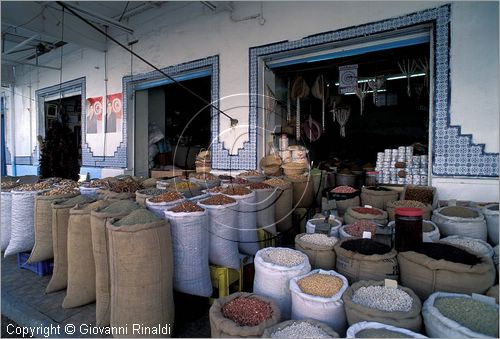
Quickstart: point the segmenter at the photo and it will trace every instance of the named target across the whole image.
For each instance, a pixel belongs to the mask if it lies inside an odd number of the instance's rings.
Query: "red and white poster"
[[[113,133],[118,131],[119,125],[121,123],[116,120],[121,120],[123,116],[122,103],[122,93],[115,93],[107,96],[107,110],[106,129],[106,133]]]
[[[100,129],[101,124],[98,124],[98,121],[102,121],[103,109],[103,96],[87,98],[87,105],[86,126],[86,130],[87,134],[96,134],[102,131],[101,127]]]

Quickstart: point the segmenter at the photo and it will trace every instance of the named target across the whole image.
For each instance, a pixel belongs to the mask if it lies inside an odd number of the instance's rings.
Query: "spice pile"
[[[70,194],[78,192],[79,191],[76,191],[74,187],[68,186],[61,186],[42,193],[39,195],[46,196],[53,196]]]
[[[57,184],[60,186],[68,186],[73,188],[77,188],[79,186],[78,182],[75,181],[70,179],[63,179]]]
[[[225,189],[220,193],[228,195],[237,196],[247,195],[251,193],[251,190],[245,187],[228,187]]]
[[[422,243],[419,247],[414,249],[415,252],[423,254],[436,260],[443,260],[469,265],[475,265],[481,262],[481,259],[474,255],[466,251],[452,245],[445,244],[441,243]]]
[[[127,178],[129,179],[114,181],[107,181],[105,185],[104,186],[105,189],[116,193],[128,193],[126,192],[134,193],[138,190],[142,188],[143,188],[140,183],[134,180],[135,179]]]
[[[468,298],[442,297],[435,300],[434,305],[444,316],[474,331],[493,337],[498,337],[499,331],[499,313],[497,309],[484,303]]]
[[[300,288],[302,292],[310,295],[322,297],[326,298],[330,298],[336,294],[342,289],[343,285],[343,281],[338,277],[326,274],[315,273],[307,276],[297,281],[297,283]]]
[[[255,326],[272,317],[272,308],[267,302],[251,297],[238,297],[225,304],[222,308],[222,312],[224,316],[241,326]]]
[[[123,213],[137,209],[139,206],[138,204],[130,200],[119,200],[100,210],[100,212],[103,212],[112,214],[117,213]]]
[[[189,189],[195,189],[199,187],[199,186],[194,183],[187,181],[183,181],[179,182],[176,182],[172,185],[173,189],[178,189],[182,190]]]
[[[198,173],[192,176],[192,177],[196,179],[203,180],[218,180],[218,178],[214,175],[210,173]]]
[[[155,196],[149,199],[149,201],[153,203],[170,202],[183,199],[183,197],[181,193],[173,191],[169,191],[159,195]]]
[[[302,264],[305,259],[305,255],[297,251],[289,249],[283,248],[269,248],[262,252],[262,259],[266,262],[281,266],[290,267],[296,266]]]
[[[276,178],[273,178],[266,180],[263,182],[271,186],[276,187],[281,187],[287,184],[288,182],[282,179]]]
[[[50,181],[44,181],[42,182],[41,182],[33,184],[24,184],[16,187],[15,190],[18,191],[37,191],[44,190],[52,188],[52,184],[53,185]]]
[[[247,186],[251,189],[257,190],[260,189],[268,189],[272,188],[272,186],[263,182],[259,182],[261,183],[251,183]]]
[[[370,239],[355,239],[351,240],[347,240],[342,243],[341,246],[344,249],[365,255],[375,255],[373,254],[381,255],[385,254],[391,251],[391,247],[380,243]]]
[[[372,328],[374,329],[367,329],[360,331],[356,333],[356,338],[412,338],[411,336],[404,334],[400,332],[393,331],[386,329],[378,329]]]
[[[216,187],[214,187],[206,190],[206,192],[211,193],[219,193],[225,190],[226,188],[227,187],[218,186]]]
[[[479,214],[478,212],[470,208],[457,206],[450,206],[452,207],[447,207],[440,210],[440,214],[451,217],[472,218],[476,218],[480,215]]]
[[[344,229],[345,232],[354,237],[361,237],[363,236],[363,232],[369,232],[373,235],[375,234],[376,228],[376,224],[372,222],[365,220],[361,220],[354,223],[347,225]]]
[[[418,201],[412,200],[399,200],[395,201],[388,203],[388,206],[390,207],[399,208],[397,207],[414,208],[420,208],[422,209],[426,207],[426,205]]]
[[[161,220],[148,210],[141,208],[135,210],[125,217],[114,223],[115,226],[122,226],[140,224],[145,224],[159,221]]]
[[[378,210],[373,208],[369,208],[359,207],[357,208],[352,208],[352,211],[362,214],[368,214],[376,216],[383,214]]]
[[[310,234],[306,234],[299,238],[301,240],[307,243],[316,245],[332,247],[336,243],[338,239],[334,237],[330,237],[325,234],[316,233],[312,233]]]
[[[20,185],[18,183],[14,181],[3,181],[0,183],[1,187],[1,190],[4,191],[9,191],[14,188]]]
[[[419,201],[425,204],[431,204],[432,206],[433,200],[433,188],[431,187],[419,186],[408,185],[406,188],[405,195],[405,199]]]
[[[187,213],[196,212],[203,212],[204,210],[203,208],[189,201],[185,201],[167,210],[175,213],[179,213],[183,212]]]
[[[145,189],[139,190],[135,193],[139,193],[144,195],[153,196],[160,195],[167,192],[166,191],[165,189],[151,188],[147,188],[149,189]]]
[[[343,186],[339,186],[331,190],[330,192],[335,193],[345,193],[343,194],[349,193],[353,193],[357,191],[357,190],[350,186],[345,185]]]
[[[221,180],[229,180],[229,181],[235,178],[231,177],[233,176],[225,175],[220,175],[217,177]]]
[[[231,184],[240,185],[245,185],[249,183],[249,181],[243,178],[236,178],[234,179],[230,180]]]
[[[365,287],[363,286],[355,291],[352,297],[353,302],[368,308],[389,312],[409,312],[413,304],[413,301],[410,295],[401,289],[382,286],[369,286]]]
[[[271,338],[332,338],[327,333],[317,326],[308,323],[303,321],[297,321],[291,325],[286,327],[271,334]]]
[[[219,194],[217,194],[199,202],[200,204],[207,205],[222,205],[231,204],[236,202],[236,200],[232,198],[225,195]]]
[[[78,204],[83,204],[95,201],[95,199],[94,198],[83,195],[78,195],[65,201],[60,204],[63,206],[74,206]]]
[[[239,176],[244,177],[251,177],[258,176],[262,176],[264,175],[260,172],[255,170],[250,170],[252,171],[247,171],[239,174]]]
[[[101,179],[98,179],[90,181],[88,184],[81,185],[89,188],[99,188],[107,186],[108,182],[107,180]]]

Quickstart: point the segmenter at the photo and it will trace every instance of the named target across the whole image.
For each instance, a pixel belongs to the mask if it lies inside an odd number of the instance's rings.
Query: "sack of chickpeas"
[[[422,326],[422,318],[420,314],[422,306],[420,299],[411,289],[401,286],[385,286],[384,281],[364,280],[353,284],[347,289],[342,298],[345,304],[345,309],[348,323],[351,325],[363,321],[374,321],[419,332]]]
[[[345,334],[346,326],[346,320],[342,296],[348,287],[348,282],[346,278],[334,271],[326,271],[320,269],[312,271],[308,274],[290,279],[290,288],[292,299],[292,305],[291,316],[293,320],[314,319],[325,323],[341,335]]]
[[[233,338],[260,337],[266,328],[274,325],[278,323],[280,319],[280,311],[275,302],[268,298],[257,294],[242,292],[237,292],[225,297],[217,299],[211,307],[209,313],[211,332],[211,337],[214,338],[228,337]]]
[[[295,249],[305,253],[308,257],[312,268],[319,268],[327,270],[335,268],[336,254],[335,256],[334,245],[339,239],[335,237],[330,237],[324,234],[317,233],[307,234],[302,233],[297,235],[295,238]]]
[[[285,321],[265,329],[262,337],[265,338],[338,338],[339,336],[334,330],[327,325],[319,321],[311,319],[305,320],[291,320]]]

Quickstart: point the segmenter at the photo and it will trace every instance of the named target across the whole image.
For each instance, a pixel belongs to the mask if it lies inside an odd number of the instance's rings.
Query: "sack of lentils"
[[[498,338],[499,332],[499,305],[491,305],[476,299],[466,294],[439,292],[435,292],[425,301],[422,309],[422,313],[427,334],[431,337],[436,338],[440,337],[461,338]]]
[[[338,338],[339,336],[334,330],[327,325],[319,321],[311,319],[305,320],[291,320],[285,321],[265,329],[262,337],[265,338]]]
[[[418,201],[410,200],[399,200],[388,203],[386,208],[388,215],[389,221],[395,221],[395,208],[418,208],[422,209],[423,215],[423,220],[431,220],[432,210],[432,206],[424,204]]]
[[[444,238],[439,241],[440,242],[448,243],[455,246],[466,249],[479,256],[493,257],[494,253],[493,248],[486,242],[479,239],[472,238],[463,236],[457,236],[449,236]]]
[[[338,241],[334,247],[336,254],[336,270],[347,278],[350,284],[360,280],[376,280],[391,279],[398,280],[399,273],[397,257],[397,252],[389,246],[377,242],[371,239],[347,239]]]
[[[111,311],[110,326],[126,327],[128,337],[138,337],[133,331],[133,324],[141,324],[145,327],[174,326],[174,309],[172,282],[173,270],[172,245],[170,225],[166,220],[160,219],[146,209],[140,208],[120,219],[112,219],[107,221],[107,227],[109,239],[111,296]],[[153,335],[144,333],[144,338]],[[162,333],[157,333],[156,337],[161,337]]]
[[[156,216],[160,218],[164,218],[164,213],[168,208],[172,207],[181,202],[185,200],[184,196],[180,193],[175,191],[168,191],[164,193],[146,199],[146,208],[156,215]]]
[[[292,184],[288,181],[278,178],[272,178],[263,182],[265,183],[275,188],[276,188],[276,196],[277,198],[274,204],[275,219],[276,223],[277,231],[282,232],[289,230],[293,227],[292,223],[293,201],[293,195]]]
[[[211,338],[229,337],[234,338],[260,337],[266,328],[274,325],[278,323],[280,319],[280,311],[275,302],[268,298],[257,294],[242,292],[237,292],[225,297],[221,298],[215,300],[209,311],[209,315],[211,331]]]
[[[344,215],[344,222],[347,224],[355,223],[355,222],[363,220],[368,220],[381,225],[385,226],[388,221],[388,217],[387,212],[377,208],[368,208],[358,206],[360,207],[349,207]]]
[[[346,278],[334,271],[326,271],[319,269],[294,278],[290,279],[290,288],[292,300],[291,317],[294,320],[299,320],[312,319],[320,321],[326,324],[336,331],[340,335],[344,335],[346,330],[346,320],[342,296],[348,287],[348,282]]]
[[[201,207],[208,211],[209,219],[209,260],[211,264],[232,268],[236,270],[240,269],[240,263],[238,247],[238,225],[237,221],[238,213],[238,202],[234,199],[225,195],[220,194],[209,197],[196,203]]]
[[[363,280],[355,283],[350,286],[344,294],[342,298],[345,304],[345,309],[349,325],[364,321],[374,321],[419,332],[422,327],[422,318],[420,314],[422,305],[418,296],[410,289],[402,286],[392,287],[385,286],[383,281]]]
[[[238,204],[236,209],[237,219],[237,223],[233,226],[237,227],[238,248],[240,252],[253,255],[259,250],[259,245],[257,231],[256,197],[256,193],[245,187],[228,187],[220,193],[224,194],[237,201]]]
[[[361,205],[369,205],[375,208],[386,210],[387,203],[395,201],[399,199],[399,193],[396,191],[388,189],[383,187],[370,186],[368,187],[362,187],[361,192]]]
[[[257,229],[263,229],[269,232],[274,235],[276,235],[275,213],[275,209],[274,204],[280,192],[274,187],[263,182],[258,183],[251,183],[248,187],[254,191],[256,196],[255,204],[255,208],[257,219]]]
[[[444,207],[437,209],[433,212],[432,221],[436,223],[440,230],[440,232],[443,236],[458,235],[470,237],[487,241],[487,228],[485,219],[483,214],[477,210],[472,208],[459,206],[451,206],[449,207]]]
[[[339,229],[339,235],[340,239],[357,238],[362,238],[364,232],[370,232],[372,237],[374,237],[376,232],[377,226],[374,222],[367,220],[361,220],[350,224],[341,226]]]
[[[334,245],[339,239],[335,237],[330,237],[324,234],[316,233],[303,233],[297,235],[295,238],[295,249],[307,255],[312,268],[316,269],[318,268],[328,270],[335,268],[336,254],[335,256]]]
[[[135,191],[136,202],[142,207],[146,207],[146,199],[151,198],[155,196],[163,194],[167,192],[165,189],[158,189],[154,187],[150,188],[148,188],[140,190]]]
[[[171,224],[172,243],[174,263],[173,286],[176,291],[198,296],[207,297],[211,295],[213,290],[210,276],[209,263],[209,237],[208,228],[209,216],[206,210],[192,202],[185,201],[165,211],[165,217]]]
[[[449,244],[441,243],[424,243],[413,251],[402,252],[398,253],[398,259],[400,271],[401,284],[413,290],[420,298],[425,299],[431,294],[436,291],[441,291],[461,293],[477,293],[481,294],[487,291],[495,282],[495,269],[491,258],[487,257],[480,257],[467,250]]]
[[[110,283],[109,260],[109,254],[108,250],[109,244],[106,226],[107,221],[113,218],[121,218],[141,207],[131,200],[118,200],[105,207],[95,209],[90,211],[90,223],[92,239],[92,246],[95,265],[96,295],[96,326],[109,326],[110,322]]]
[[[266,248],[262,249],[257,252],[254,260],[255,270],[253,292],[270,298],[276,302],[280,309],[282,319],[290,319],[291,307],[291,295],[289,287],[289,281],[294,277],[302,275],[309,272],[311,268],[308,258],[304,253],[291,249],[278,247],[276,248]]]
[[[366,321],[362,321],[354,324],[350,326],[347,330],[346,338],[351,338],[427,338],[427,337],[419,333],[414,332],[407,329],[393,326],[377,322]]]

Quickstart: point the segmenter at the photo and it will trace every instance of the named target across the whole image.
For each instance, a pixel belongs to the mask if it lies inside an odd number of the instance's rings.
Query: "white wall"
[[[266,21],[262,26],[257,19],[233,22],[228,11],[211,11],[199,2],[166,2],[161,8],[146,12],[131,18],[127,24],[135,29],[134,37],[130,37],[111,31],[122,42],[138,39],[138,43],[134,45],[134,50],[160,68],[214,55],[219,55],[220,65],[220,97],[234,96],[227,100],[221,100],[221,110],[230,110],[232,106],[248,105],[248,95],[235,95],[248,92],[248,52],[250,47],[286,40],[295,40],[309,35],[403,15],[445,4],[445,2],[413,1],[364,2],[360,1],[288,2],[263,2],[263,17]],[[462,132],[474,134],[474,142],[485,142],[487,151],[498,152],[499,105],[498,100],[498,3],[456,2],[452,4],[451,99],[452,123],[462,125]],[[65,56],[63,66],[63,81],[83,76],[87,78],[87,97],[104,95],[104,54],[90,49],[82,49]],[[130,74],[130,54],[110,42],[108,58],[108,93],[122,92],[122,77]],[[228,119],[220,118],[221,138],[227,148],[236,151],[247,140],[245,127],[229,133],[223,132],[230,127]],[[234,2],[235,10],[233,19],[254,15],[260,12],[260,2]],[[33,86],[32,91],[59,83],[59,71],[39,70],[39,82]],[[27,135],[16,131],[17,155],[28,155]],[[234,110],[235,116],[242,126],[248,124],[248,109]],[[150,67],[134,58],[133,74],[151,71]],[[103,140],[88,140],[95,155],[103,154]],[[107,138],[106,153],[111,152],[120,140],[118,134]],[[19,122],[28,116],[21,106],[15,108],[21,118],[15,120],[17,129],[21,130]],[[494,200],[498,200],[498,180],[486,181],[497,193]],[[464,185],[447,181],[446,185],[462,190]],[[28,73],[18,77],[18,83],[27,83]],[[465,191],[478,196],[472,183]],[[26,92],[25,88],[16,88],[16,91]],[[57,65],[59,59],[53,59],[52,64]],[[37,136],[33,132],[32,141]]]

